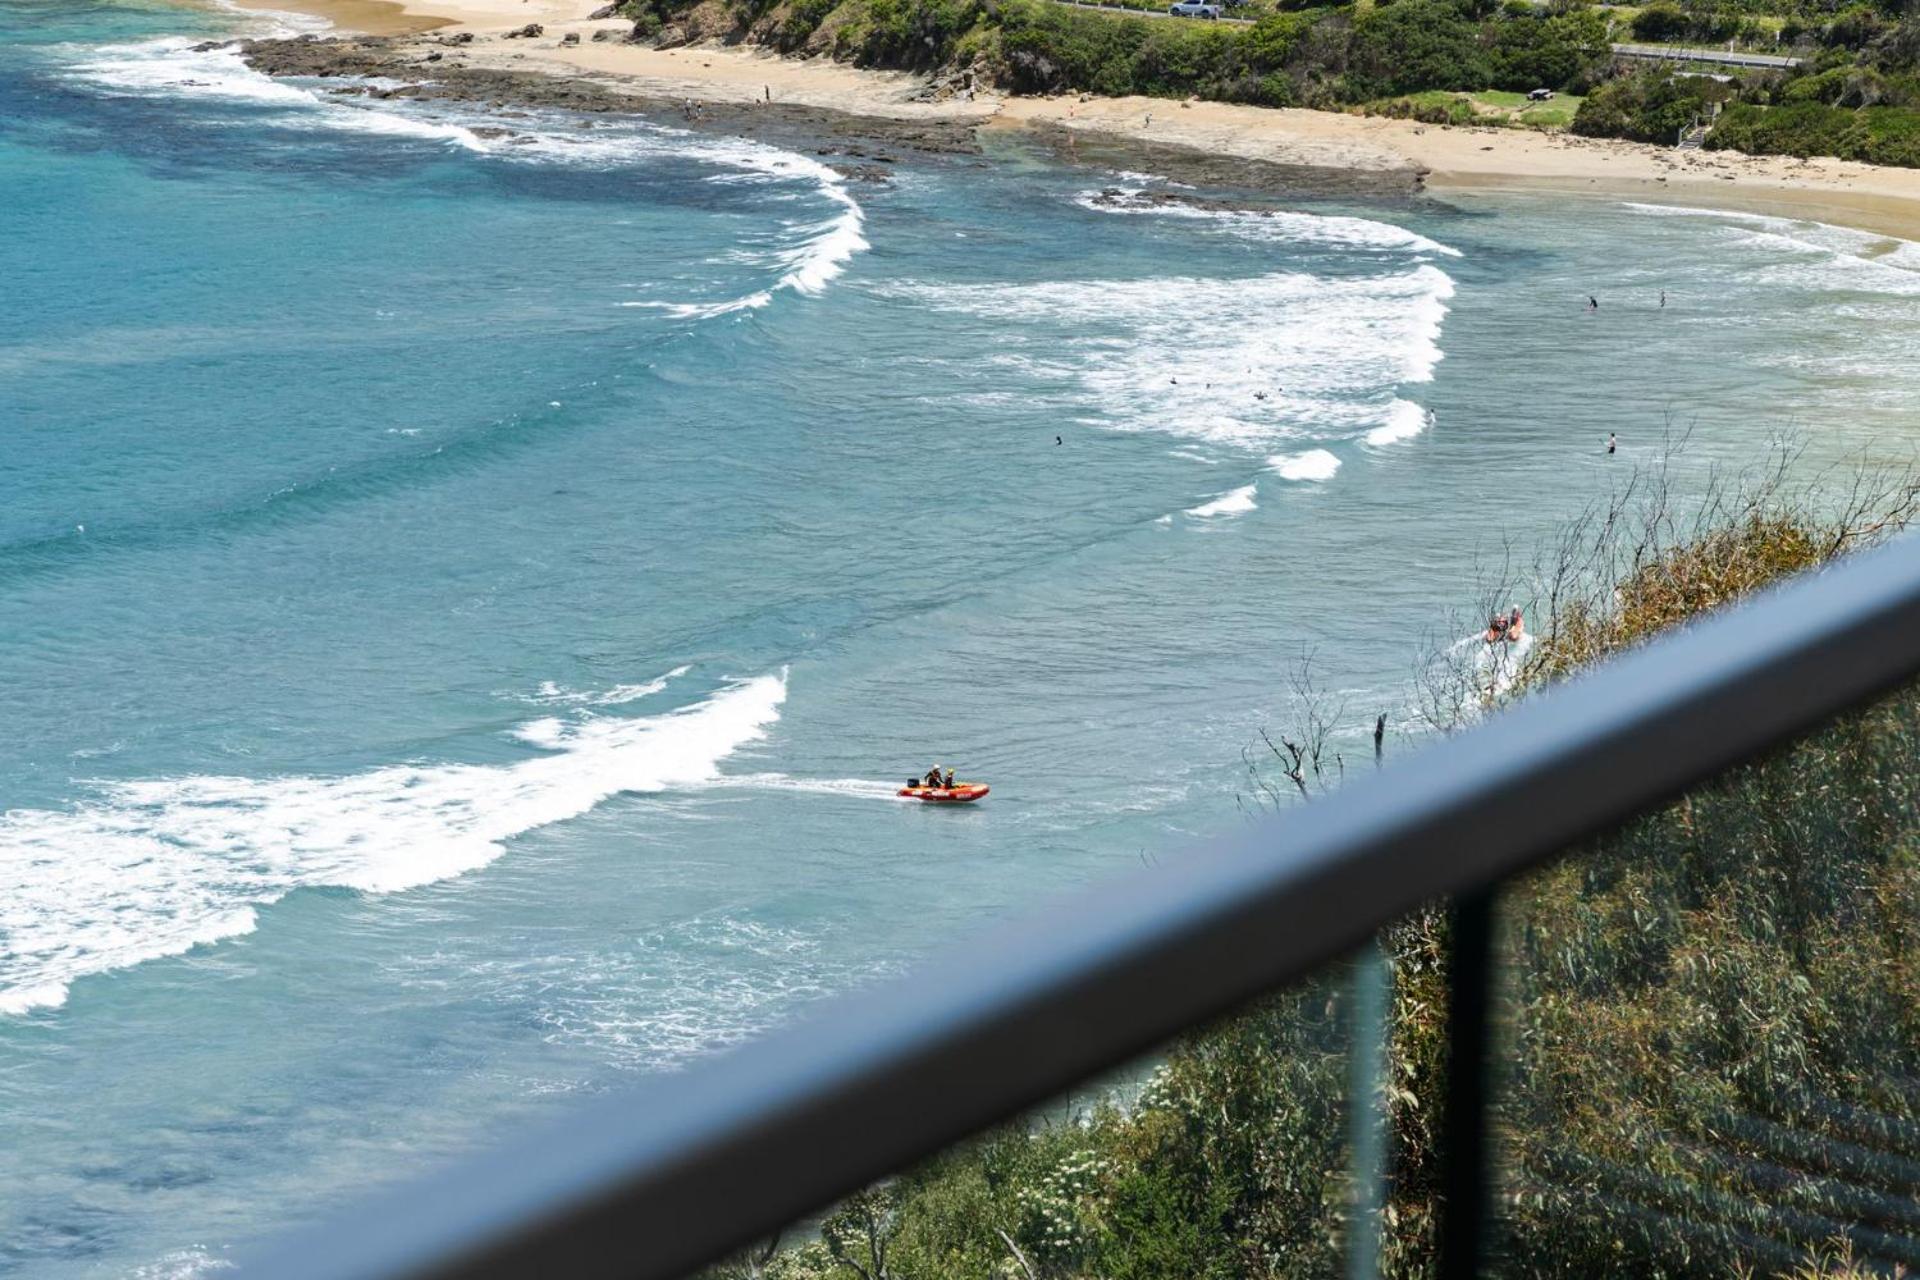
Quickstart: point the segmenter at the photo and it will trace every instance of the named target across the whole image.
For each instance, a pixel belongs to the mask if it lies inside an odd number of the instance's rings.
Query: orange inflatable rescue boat
[[[957,782],[953,786],[931,787],[923,785],[913,785],[901,788],[897,793],[900,797],[916,799],[930,803],[950,804],[967,803],[979,800],[987,795],[990,789],[985,783]]]

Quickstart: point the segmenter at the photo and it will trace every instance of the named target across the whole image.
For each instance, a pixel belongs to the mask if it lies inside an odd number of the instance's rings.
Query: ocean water
[[[677,131],[672,122],[515,118],[524,141],[475,134],[477,111],[377,103],[264,80],[195,41],[297,20],[136,4],[0,4],[0,706],[0,1275],[162,1277],[214,1272],[234,1244],[637,1073],[682,1069],[820,997],[899,970],[940,942],[1238,823],[1244,748],[1289,716],[1288,675],[1306,652],[1358,731],[1377,713],[1411,724],[1410,672],[1490,572],[1687,434],[1681,476],[1757,459],[1793,431],[1809,464],[1910,457],[1920,368],[1907,358],[1920,291],[1915,245],[1786,218],[1586,199],[1471,196],[1365,205],[1298,198],[1259,214],[1156,205],[1154,175],[1073,167],[1004,138],[984,156],[905,161],[887,186],[846,183],[809,152]],[[994,786],[988,802],[959,812],[901,804],[892,789],[938,759]]]

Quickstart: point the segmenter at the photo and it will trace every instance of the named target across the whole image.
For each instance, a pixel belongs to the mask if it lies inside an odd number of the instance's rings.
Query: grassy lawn
[[[1415,114],[1406,106],[1417,110],[1447,112],[1459,123],[1475,123],[1545,129],[1561,129],[1569,126],[1583,99],[1579,96],[1559,94],[1547,102],[1532,104],[1523,93],[1491,90],[1463,93],[1433,90],[1367,104],[1361,109],[1368,114],[1404,116]]]

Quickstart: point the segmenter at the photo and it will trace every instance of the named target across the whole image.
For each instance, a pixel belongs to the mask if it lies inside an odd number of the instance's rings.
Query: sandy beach
[[[937,90],[921,77],[860,69],[821,58],[787,58],[743,47],[708,43],[665,49],[592,38],[600,30],[625,32],[627,22],[586,20],[587,0],[296,0],[300,11],[328,17],[345,31],[422,36],[448,64],[573,78],[650,98],[741,106],[764,101],[889,121],[938,121],[986,129],[1038,129],[1066,141],[1205,155],[1220,160],[1380,175],[1417,174],[1437,194],[1453,189],[1539,191],[1742,209],[1816,219],[1897,236],[1920,238],[1920,170],[1882,168],[1853,162],[1676,149],[1507,128],[1463,128],[1338,113],[1149,98],[1019,97]],[[471,32],[472,42],[448,49],[436,42],[452,30]],[[539,37],[509,39],[508,33],[532,21],[542,25]]]

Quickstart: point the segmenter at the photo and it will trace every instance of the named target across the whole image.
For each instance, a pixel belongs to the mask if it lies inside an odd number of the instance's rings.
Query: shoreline
[[[1151,168],[1178,181],[1298,194],[1389,195],[1490,192],[1545,193],[1731,209],[1826,222],[1920,241],[1920,170],[1885,168],[1847,161],[1678,150],[1622,141],[1492,127],[1448,126],[1329,112],[1153,98],[1021,97],[959,91],[907,73],[866,70],[821,58],[799,59],[738,45],[693,44],[663,49],[617,41],[630,23],[579,17],[592,0],[291,0],[291,8],[332,20],[343,34],[366,25],[391,24],[392,53],[401,59],[434,60],[434,75],[456,68],[518,80],[540,77],[655,106],[694,104],[688,115],[701,123],[754,134],[762,121],[847,117],[827,132],[914,147],[913,126],[930,126],[944,152],[958,133],[1030,135],[1073,162],[1081,146],[1108,153],[1116,168]],[[532,21],[545,28],[538,37],[514,39],[505,34]],[[456,33],[469,42],[450,47],[443,42]]]

